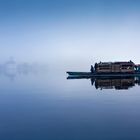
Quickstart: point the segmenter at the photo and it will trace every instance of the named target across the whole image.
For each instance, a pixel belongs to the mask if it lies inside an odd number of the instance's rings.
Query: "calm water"
[[[140,92],[139,79],[134,77],[126,79],[73,79],[67,80],[67,76],[64,70],[60,71],[54,70],[53,72],[42,65],[32,64],[33,65],[26,63],[17,65],[12,62],[8,62],[0,66],[0,139],[3,140],[94,140],[125,140],[123,139],[140,140]]]

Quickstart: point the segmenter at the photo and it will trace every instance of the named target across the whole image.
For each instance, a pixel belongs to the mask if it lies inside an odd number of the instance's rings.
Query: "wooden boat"
[[[140,65],[135,65],[131,60],[127,62],[122,61],[124,62],[105,62],[95,63],[94,68],[91,64],[91,67],[90,72],[72,72],[68,71],[67,74],[72,77],[118,77],[135,76],[140,76]]]
[[[84,75],[88,76],[89,75],[93,75],[93,73],[89,72],[67,72],[67,74],[71,75],[75,76],[73,75],[78,76],[79,75],[80,76],[84,76]]]

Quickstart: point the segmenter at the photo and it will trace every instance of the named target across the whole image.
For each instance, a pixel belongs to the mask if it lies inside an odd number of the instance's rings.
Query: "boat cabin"
[[[94,67],[95,67],[96,74],[97,73],[134,73],[135,71],[135,64],[131,61],[127,61],[129,62],[104,62],[96,63]]]

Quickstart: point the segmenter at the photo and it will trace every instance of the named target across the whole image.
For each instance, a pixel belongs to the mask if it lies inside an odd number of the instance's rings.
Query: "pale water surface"
[[[114,85],[111,90],[106,83],[108,81],[97,81],[99,87],[95,86],[95,82],[92,87],[90,79],[83,79],[67,80],[67,75],[65,70],[60,71],[54,70],[52,71],[48,68],[38,65],[31,65],[27,63],[21,64],[15,67],[11,62],[4,65],[7,66],[1,66],[0,73],[0,139],[3,140],[94,140],[130,140],[140,140],[140,88],[136,80],[134,85],[133,79],[129,79],[128,83],[124,82],[125,86],[130,84],[130,88],[128,90],[126,89],[115,90]]]

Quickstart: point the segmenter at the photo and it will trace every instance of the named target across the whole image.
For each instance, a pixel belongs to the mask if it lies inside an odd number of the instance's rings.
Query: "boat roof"
[[[104,65],[109,64],[134,64],[131,60],[129,61],[122,61],[110,62],[101,62],[98,64],[106,64]]]
[[[133,64],[135,64],[131,61],[122,61],[118,62],[113,62],[116,64],[129,64],[127,63],[131,64],[129,63]]]

